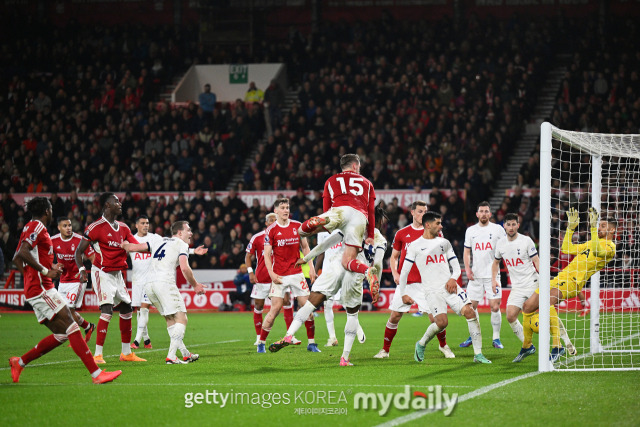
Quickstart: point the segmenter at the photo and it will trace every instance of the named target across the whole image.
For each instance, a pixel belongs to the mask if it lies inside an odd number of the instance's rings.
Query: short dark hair
[[[48,198],[42,197],[35,197],[26,203],[26,210],[33,216],[31,217],[35,219],[43,217],[46,213],[46,210],[51,208],[51,204]]]
[[[105,192],[101,194],[99,198],[99,202],[102,210],[105,206],[111,197],[115,197],[115,193],[111,192]]]
[[[184,228],[185,224],[188,224],[188,221],[182,220],[174,222],[171,226],[171,231],[172,235],[175,235]]]
[[[414,210],[419,206],[427,207],[427,203],[425,201],[421,200],[415,200],[411,205],[410,210]]]
[[[618,221],[617,217],[610,215],[606,216],[603,216],[600,220],[605,221],[610,225],[617,229],[618,225]]]
[[[518,214],[514,213],[507,213],[504,217],[504,223],[514,220],[519,223],[519,218]]]
[[[340,159],[340,166],[342,170],[343,170],[352,164],[358,162],[359,164],[360,160],[359,155],[355,154],[344,154]]]
[[[61,216],[57,218],[57,224],[59,224],[64,221],[70,221],[70,218],[65,216]]]
[[[148,216],[143,214],[144,215],[140,215],[136,218],[135,222],[136,224],[142,219],[144,219],[149,220]]]
[[[487,201],[481,201],[477,206],[477,210],[481,209],[479,208],[482,207],[488,207],[490,210],[490,203]]]
[[[422,223],[424,227],[428,223],[430,223],[442,218],[442,217],[439,213],[432,211],[428,211],[423,215],[422,219]]]
[[[276,208],[280,206],[282,204],[289,204],[289,199],[284,197],[282,198],[280,198],[276,199],[273,206]]]

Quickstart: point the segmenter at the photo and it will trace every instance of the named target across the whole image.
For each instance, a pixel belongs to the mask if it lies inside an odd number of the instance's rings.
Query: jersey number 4
[[[347,194],[347,187],[349,187],[349,192],[355,196],[361,196],[364,192],[364,188],[362,184],[364,178],[358,177],[353,177],[349,178],[348,183],[345,183],[344,177],[337,177],[336,180],[339,183],[342,194]],[[329,192],[333,200],[334,195],[334,191],[329,183],[328,188]]]
[[[165,256],[165,252],[163,248],[166,244],[167,243],[163,243],[155,252],[153,256],[153,258],[156,258],[161,261]]]

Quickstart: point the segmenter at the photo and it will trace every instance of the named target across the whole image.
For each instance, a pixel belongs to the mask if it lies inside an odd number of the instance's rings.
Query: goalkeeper
[[[560,342],[560,332],[561,324],[555,306],[566,299],[576,297],[591,276],[602,269],[615,257],[616,247],[613,241],[617,226],[617,220],[610,218],[603,218],[599,223],[599,215],[595,208],[589,208],[589,220],[591,235],[591,239],[583,244],[572,244],[572,236],[579,223],[579,212],[573,207],[567,212],[568,223],[566,232],[564,236],[561,251],[566,254],[575,255],[573,259],[550,283],[550,330],[552,338],[551,361],[555,362],[565,351]],[[535,352],[532,342],[533,331],[529,321],[539,307],[539,288],[523,305],[524,342],[520,353],[513,362],[518,362],[528,355]],[[575,350],[569,352],[575,354]]]

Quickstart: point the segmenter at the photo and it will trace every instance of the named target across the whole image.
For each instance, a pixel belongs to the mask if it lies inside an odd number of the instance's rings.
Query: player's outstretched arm
[[[133,243],[123,242],[120,246],[122,247],[121,248],[128,252],[150,252],[150,247],[148,243]]]
[[[208,252],[208,248],[205,248],[204,245],[202,245],[198,247],[194,249],[193,248],[193,253],[197,255],[204,255]],[[250,265],[249,263],[248,265]]]
[[[614,258],[616,250],[615,243],[606,239],[600,239],[598,235],[599,215],[595,208],[589,208],[589,220],[591,232],[590,248],[594,253],[596,257],[608,259],[609,260]]]
[[[181,255],[179,258],[179,263],[182,273],[187,281],[193,288],[197,295],[201,295],[205,293],[204,285],[198,282],[195,278],[192,270],[188,262],[188,257],[185,255]]]
[[[576,255],[585,249],[584,245],[577,245],[573,244],[573,234],[579,223],[579,215],[578,211],[574,208],[570,208],[566,213],[567,217],[567,229],[564,236],[561,251],[566,254],[572,255]]]

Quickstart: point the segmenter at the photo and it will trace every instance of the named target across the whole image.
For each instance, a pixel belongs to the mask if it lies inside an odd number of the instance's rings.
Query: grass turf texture
[[[280,425],[298,422],[307,425],[325,425],[332,422],[355,425],[377,425],[409,414],[413,411],[392,409],[382,418],[376,410],[354,410],[355,393],[401,393],[406,385],[411,385],[411,391],[429,392],[429,386],[441,385],[443,392],[463,396],[475,390],[537,370],[537,354],[517,365],[511,362],[521,346],[504,319],[502,330],[503,351],[491,347],[491,328],[489,314],[481,314],[484,354],[494,363],[490,365],[473,364],[473,348],[460,349],[457,345],[468,337],[467,322],[452,314],[446,337],[457,359],[445,359],[437,349],[437,339],[428,344],[423,364],[413,361],[414,345],[427,328],[428,318],[405,315],[401,322],[388,359],[379,360],[371,358],[381,348],[387,313],[364,313],[359,317],[367,336],[366,344],[354,343],[351,359],[354,367],[339,367],[345,314],[336,312],[335,323],[340,346],[324,348],[328,336],[322,315],[316,318],[316,339],[323,353],[307,353],[304,326],[297,335],[304,345],[286,348],[275,354],[257,354],[253,343],[255,339],[251,313],[191,313],[185,341],[187,347],[201,355],[200,361],[187,365],[164,365],[169,340],[163,319],[152,312],[149,328],[154,349],[136,351],[149,362],[132,364],[118,361],[120,350],[118,322],[112,321],[104,350],[107,370],[123,369],[123,375],[112,384],[95,386],[80,361],[66,344],[37,360],[25,369],[18,384],[11,383],[8,357],[21,355],[47,334],[46,328],[37,324],[33,314],[2,313],[0,320],[0,397],[3,425],[67,425],[71,422],[81,425],[107,420],[114,425],[137,421],[155,425],[197,424],[250,425]],[[537,425],[548,421],[565,425],[579,420],[584,424],[636,424],[640,411],[633,397],[640,391],[640,372],[547,373],[526,378],[460,403],[448,418],[439,412],[411,421],[406,425],[424,425],[427,421],[453,425],[472,420],[474,425],[494,425],[497,420],[502,424]],[[205,403],[185,409],[185,393],[204,393],[208,391],[289,395],[291,403],[264,408],[259,405],[227,403],[227,407]],[[327,408],[348,410],[346,415],[298,415],[297,408]],[[343,391],[347,403],[316,402],[322,391],[334,393],[334,402]],[[269,337],[268,344],[284,335],[284,322],[280,315]],[[99,313],[86,313],[86,318],[96,324]],[[95,336],[88,347],[95,349]],[[304,391],[302,401],[294,397]]]

